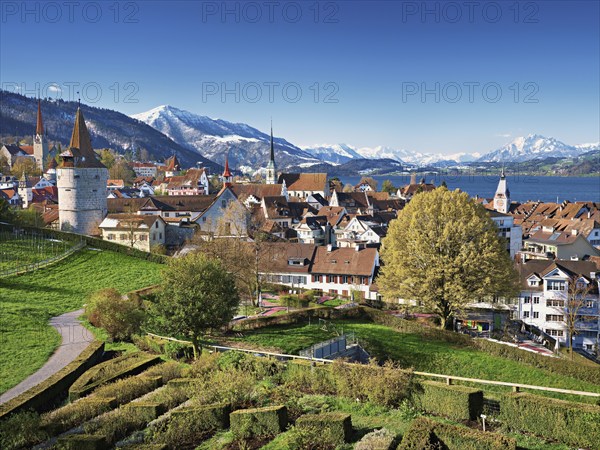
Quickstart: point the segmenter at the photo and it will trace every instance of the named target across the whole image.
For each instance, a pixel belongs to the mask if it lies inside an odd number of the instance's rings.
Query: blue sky
[[[266,131],[272,116],[276,134],[298,145],[342,142],[361,147],[381,145],[423,152],[487,152],[518,136],[536,132],[572,144],[600,141],[600,58],[599,3],[595,1],[508,1],[448,2],[375,1],[177,2],[148,1],[128,2],[79,2],[70,9],[62,2],[1,2],[0,35],[0,81],[4,89],[25,91],[32,96],[37,82],[48,96],[69,98],[69,87],[78,82],[83,102],[131,114],[168,104],[200,114],[246,123]],[[62,89],[61,94],[49,87],[52,82]]]

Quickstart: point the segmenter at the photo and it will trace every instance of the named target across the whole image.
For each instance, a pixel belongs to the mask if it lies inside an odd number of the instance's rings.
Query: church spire
[[[225,164],[224,171],[222,176],[224,185],[226,186],[230,186],[232,181],[232,176],[229,167],[228,160],[228,156],[229,152],[227,152],[225,159]]]
[[[266,184],[276,184],[277,181],[276,178],[277,177],[274,153],[274,143],[273,134],[272,119],[271,122],[270,146],[270,159],[266,171]]]
[[[41,101],[39,98],[38,101],[37,116],[36,135],[41,136],[44,134],[44,130],[42,117],[41,110]]]

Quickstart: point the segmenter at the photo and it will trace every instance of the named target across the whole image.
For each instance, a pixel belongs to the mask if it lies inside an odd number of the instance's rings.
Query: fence
[[[73,242],[63,241],[64,244],[68,244],[72,245],[62,252],[51,257],[38,261],[16,265],[17,266],[1,270],[0,271],[0,278],[32,271],[48,266],[65,258],[75,252],[83,248],[86,244],[84,240],[81,239],[77,242]],[[41,243],[55,242],[41,235],[20,233],[13,234],[14,240],[16,240],[25,237],[26,241],[29,237],[33,243],[32,250],[37,246],[38,253],[41,253]]]
[[[333,355],[340,353],[346,350],[347,346],[358,342],[354,333],[349,333],[315,344],[310,347],[299,352],[300,356],[322,358],[328,358]]]

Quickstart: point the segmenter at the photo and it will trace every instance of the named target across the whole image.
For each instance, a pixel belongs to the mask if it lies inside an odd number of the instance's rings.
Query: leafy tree
[[[382,192],[387,192],[388,194],[392,194],[396,192],[398,190],[397,189],[390,180],[384,180],[382,184]]]
[[[354,186],[352,184],[348,183],[343,187],[343,192],[346,193],[353,192],[354,190]]]
[[[5,174],[6,174],[10,172],[10,167],[8,159],[6,156],[7,155],[0,155],[0,173]]]
[[[109,170],[109,175],[111,179],[122,179],[127,184],[131,184],[135,178],[135,173],[129,165],[125,159],[121,159],[113,165]]]
[[[0,221],[7,222],[11,222],[14,220],[15,214],[8,201],[2,197],[0,197]]]
[[[444,179],[441,184],[441,187],[445,187],[446,189],[448,187],[446,182]]]
[[[12,167],[11,172],[13,176],[19,177],[25,174],[25,176],[30,176],[41,175],[41,170],[37,166],[36,162],[33,158],[29,157],[18,157]]]
[[[377,191],[378,181],[376,180],[372,177],[362,177],[359,184],[366,183],[374,190],[372,191]]]
[[[100,161],[107,167],[105,168],[111,169],[115,163],[116,159],[114,154],[110,149],[106,148],[100,151]]]
[[[112,340],[130,340],[133,335],[139,333],[141,325],[145,317],[145,313],[139,302],[128,298],[123,298],[119,292],[113,288],[107,288],[95,292],[90,298],[86,306],[85,312],[88,320],[92,325],[105,329]]]
[[[156,322],[161,329],[171,334],[189,336],[194,348],[194,357],[198,356],[201,337],[209,331],[217,329],[227,324],[233,317],[239,305],[240,299],[234,278],[223,266],[219,260],[211,259],[200,253],[192,253],[180,258],[174,258],[164,270],[162,276],[161,288],[157,301],[151,309]]]
[[[383,239],[381,255],[384,264],[378,283],[387,299],[416,300],[438,315],[443,328],[450,327],[454,316],[459,315],[466,304],[493,296],[513,296],[516,292],[516,272],[504,243],[498,236],[498,230],[483,207],[477,204],[465,193],[439,188],[432,192],[416,194],[408,204],[390,224],[387,236]]]

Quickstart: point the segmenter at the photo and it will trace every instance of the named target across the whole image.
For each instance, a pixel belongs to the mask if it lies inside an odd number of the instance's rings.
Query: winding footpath
[[[54,328],[60,333],[62,340],[61,344],[47,362],[37,371],[17,385],[0,395],[0,405],[10,400],[40,383],[59,371],[76,359],[83,350],[88,347],[94,338],[91,332],[81,325],[77,318],[83,314],[84,310],[80,309],[52,318],[49,323]]]

